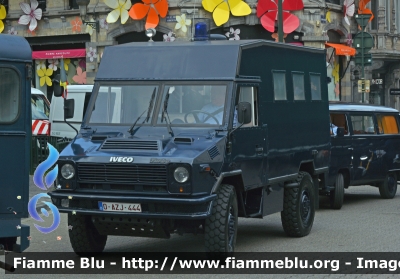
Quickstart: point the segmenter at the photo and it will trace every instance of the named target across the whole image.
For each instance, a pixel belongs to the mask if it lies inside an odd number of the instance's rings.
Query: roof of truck
[[[190,42],[186,41],[164,42],[138,42],[106,47],[95,79],[96,81],[117,80],[196,80],[232,80],[236,78],[239,70],[241,53],[242,49],[265,46],[284,48],[305,52],[320,52],[324,50],[313,48],[303,47],[263,40],[242,40],[238,41],[220,40],[215,41],[198,41]]]
[[[30,62],[32,61],[32,53],[30,45],[24,37],[4,34],[0,34],[0,47],[1,59],[4,60]]]
[[[373,111],[376,112],[388,112],[399,113],[399,111],[395,109],[389,107],[381,106],[370,104],[349,103],[341,102],[331,102],[330,101],[329,106],[330,111],[350,111],[365,112],[369,112]]]

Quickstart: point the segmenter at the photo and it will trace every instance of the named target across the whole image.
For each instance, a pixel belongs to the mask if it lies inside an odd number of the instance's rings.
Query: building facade
[[[364,67],[364,78],[371,81],[369,90],[363,94],[358,92],[358,81],[362,76],[362,68],[354,63],[354,58],[344,55],[337,55],[339,46],[352,48],[353,39],[360,30],[354,17],[359,6],[359,0],[354,1],[355,14],[351,14],[352,8],[346,6],[352,1],[338,0],[302,0],[304,7],[299,10],[287,11],[299,19],[299,25],[294,31],[284,35],[285,43],[322,48],[327,48],[327,71],[330,78],[329,86],[329,99],[350,102],[363,102],[389,106],[400,109],[399,97],[389,94],[389,88],[400,88],[400,34],[400,0],[373,0],[365,6],[372,11],[374,17],[364,30],[373,36],[372,65]],[[133,5],[143,3],[142,0],[121,1],[113,0],[91,0],[87,8],[87,15],[83,19],[94,24],[85,24],[81,17],[79,7],[76,0],[42,0],[38,1],[42,14],[34,30],[29,30],[33,20],[26,25],[19,23],[22,16],[28,14],[21,8],[20,1],[31,6],[31,0],[0,0],[0,4],[6,8],[6,15],[4,19],[0,18],[4,26],[2,33],[7,33],[25,37],[32,47],[35,64],[35,78],[32,85],[47,93],[50,100],[52,92],[51,78],[60,71],[60,59],[64,58],[64,66],[67,71],[69,84],[92,84],[105,47],[112,45],[149,40],[145,33],[147,16],[141,20],[135,20],[129,17],[123,24],[120,17],[113,23],[107,22],[107,18],[112,12],[114,17],[118,12],[118,7],[109,7],[110,3],[129,3]],[[155,28],[156,34],[152,39],[156,41],[191,40],[193,36],[193,24],[201,18],[207,18],[210,25],[210,33],[223,35],[230,39],[256,39],[277,40],[277,33],[268,31],[263,27],[257,12],[258,0],[244,0],[252,11],[244,16],[234,16],[231,12],[226,23],[217,25],[212,13],[204,9],[201,0],[169,0],[167,13],[165,17],[158,15],[159,21]],[[264,2],[278,3],[272,0],[264,0]],[[135,66],[140,67],[140,60]],[[297,2],[301,0],[284,0]],[[331,48],[327,43],[335,46]],[[176,28],[179,21],[181,25]]]

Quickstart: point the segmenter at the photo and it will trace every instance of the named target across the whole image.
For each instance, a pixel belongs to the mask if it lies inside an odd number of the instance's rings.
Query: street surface
[[[261,219],[247,219],[239,218],[238,233],[236,247],[236,252],[400,252],[400,243],[398,235],[400,231],[400,192],[391,200],[381,199],[377,188],[366,186],[359,186],[346,189],[344,204],[341,210],[330,210],[327,197],[321,197],[320,209],[316,212],[314,224],[310,234],[302,238],[290,238],[285,235],[281,225],[280,214],[274,214]],[[187,234],[183,236],[172,235],[171,239],[158,239],[109,236],[104,252],[167,252],[171,251],[182,252],[203,252],[203,235],[195,235]],[[31,242],[27,252],[73,252],[69,242],[67,218],[66,214],[61,214],[61,224],[55,231],[49,234],[42,234],[34,227],[32,218],[23,219],[23,223],[31,225]],[[326,277],[337,278],[341,277],[352,278],[389,278],[397,275],[340,275],[252,275],[253,278],[317,278]],[[197,275],[185,275],[163,276],[165,278],[197,278],[202,277],[207,279],[211,275]],[[100,275],[57,275],[57,278],[96,278]],[[27,276],[15,275],[19,278],[54,278],[55,275],[31,275]],[[131,278],[131,276],[114,274],[101,276],[101,278]],[[35,187],[32,182],[30,197],[43,191]],[[134,275],[140,278],[161,278],[161,275]],[[49,217],[42,217],[47,221],[41,226],[49,226],[53,218]],[[232,278],[234,275],[212,275],[218,278]],[[6,275],[5,278],[18,278],[11,275]],[[0,279],[3,274],[0,270]],[[238,279],[243,276],[234,276]],[[0,256],[0,260],[5,258]]]

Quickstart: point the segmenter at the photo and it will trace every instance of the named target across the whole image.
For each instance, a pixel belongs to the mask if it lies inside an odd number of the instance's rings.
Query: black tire
[[[379,190],[380,194],[383,199],[391,199],[395,197],[397,190],[397,178],[396,173],[392,172],[391,172],[387,174],[384,181],[383,182],[379,184]]]
[[[330,201],[330,205],[332,209],[341,209],[342,205],[343,205],[344,195],[344,179],[343,174],[339,173],[338,173],[336,177],[335,185],[335,189],[330,192],[330,197],[329,195]]]
[[[234,187],[230,185],[222,185],[218,193],[217,198],[213,203],[211,215],[205,221],[205,244],[206,252],[214,252],[226,255],[233,253],[235,248],[237,233],[238,213],[238,209],[236,193]]]
[[[69,236],[72,247],[75,253],[79,255],[84,255],[94,253],[101,253],[104,249],[107,239],[107,235],[100,235],[97,230],[94,226],[90,219],[90,216],[74,215],[68,214],[68,224],[73,227],[69,231]]]
[[[308,235],[310,232],[313,224],[315,212],[314,186],[310,175],[306,172],[299,172],[297,180],[299,187],[284,189],[284,204],[283,210],[281,213],[281,218],[283,229],[288,236],[301,237]]]

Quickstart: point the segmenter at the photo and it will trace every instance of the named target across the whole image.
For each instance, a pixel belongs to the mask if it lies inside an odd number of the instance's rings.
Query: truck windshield
[[[190,126],[199,125],[221,125],[223,120],[227,85],[195,85],[170,85],[166,84],[164,88],[162,104],[158,113],[158,124],[164,124],[168,120],[164,118],[168,117],[171,122],[171,125],[190,124]],[[167,113],[162,113],[165,104],[167,105],[166,109]],[[170,95],[166,98],[168,93]]]
[[[158,90],[158,85],[124,85],[122,86],[101,86],[95,102],[95,104],[90,117],[89,123],[99,123],[122,124],[132,125],[136,120],[138,125],[151,123],[152,112],[146,112],[149,107],[149,102],[153,94],[154,90]]]

